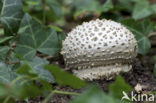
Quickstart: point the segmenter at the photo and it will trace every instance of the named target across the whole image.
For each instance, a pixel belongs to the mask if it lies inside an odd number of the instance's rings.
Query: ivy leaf
[[[142,21],[143,22],[136,22],[135,20],[131,19],[127,19],[120,22],[125,25],[125,27],[126,25],[128,29],[132,31],[135,36],[138,42],[139,51],[138,52],[143,55],[146,55],[150,49],[151,47],[150,40],[148,38],[148,34],[150,34],[153,30],[154,27],[152,22],[148,20],[147,19]]]
[[[17,103],[17,101],[15,102],[15,100],[12,101],[12,99],[17,98],[15,99],[19,99],[21,95],[22,87],[18,85],[12,85],[0,83],[0,92],[1,90],[0,94],[0,98],[1,96],[0,102],[1,100],[2,99],[4,98],[4,99],[9,96],[10,98],[7,102],[7,103]],[[4,103],[4,100],[3,101]]]
[[[38,76],[35,71],[31,68],[29,64],[24,64],[18,69],[17,73],[20,74],[29,76],[31,78],[37,77]]]
[[[111,8],[112,10],[114,6],[113,5],[113,4],[111,0],[107,0],[103,5],[102,8],[102,12],[106,12],[110,10]]]
[[[0,28],[0,36],[3,36],[4,35],[4,31],[3,28]]]
[[[73,6],[77,9],[75,13],[74,12],[74,16],[75,18],[81,14],[87,12],[87,13],[89,12],[93,13],[91,12],[95,13],[100,14],[103,12],[106,12],[113,8],[113,5],[111,0],[107,0],[104,4],[100,4],[100,2],[96,0],[84,0],[82,1],[75,1],[73,4]]]
[[[155,14],[156,12],[156,4],[154,4],[151,6],[153,11],[154,11]]]
[[[47,64],[49,64],[49,62],[43,59],[37,57],[32,60],[28,62],[27,62],[33,71],[37,74],[39,74],[37,75],[41,77],[39,78],[43,78],[42,79],[47,81],[50,82],[54,82],[54,78],[53,77],[49,71],[44,69],[44,66]],[[26,62],[22,63],[23,64]]]
[[[27,13],[22,20],[20,29],[19,31],[20,37],[19,41],[17,45],[17,48],[15,48],[15,52],[20,55],[24,57],[23,58],[30,60],[35,56],[37,51],[48,55],[54,56],[59,53],[61,49],[61,45],[60,45],[62,40],[59,40],[59,38],[55,30],[48,28],[46,28],[42,25],[33,19]]]
[[[115,5],[116,7],[116,9],[127,11],[132,12],[133,5],[132,1],[134,0],[127,0],[129,1],[123,0],[118,0],[117,5]]]
[[[29,85],[27,85],[23,86],[21,93],[21,96],[20,96],[23,100],[27,98],[34,98],[43,94],[41,93],[43,92],[41,88],[40,87],[33,84]]]
[[[10,86],[0,83],[0,92],[1,90],[0,95],[1,99],[4,98],[8,97],[9,95],[10,99],[15,99],[15,98],[19,100],[23,100],[27,98],[33,98],[43,94],[44,93],[44,89],[41,89],[43,88],[34,84],[24,85],[19,85],[15,84],[17,85],[12,85]],[[17,103],[17,100],[16,102],[8,101],[6,102],[9,103]]]
[[[42,0],[23,0],[24,4],[25,4],[27,5],[23,5],[23,11],[26,12],[31,12],[35,11],[36,12],[31,14],[34,16],[38,15],[37,12],[43,10]]]
[[[3,5],[2,0],[0,2],[0,12],[1,14],[1,10]]]
[[[21,20],[23,16],[22,5],[22,1],[20,0],[3,0],[3,6],[1,12],[1,17],[0,19],[4,28],[5,34],[8,35],[12,35],[16,33],[17,33],[20,23]]]
[[[14,79],[18,76],[17,75],[11,68],[11,67],[5,65],[5,63],[1,62],[0,63],[0,82],[3,83],[9,83]]]
[[[8,37],[4,37],[0,38],[0,44],[1,44],[13,38],[13,36],[6,36]]]
[[[123,78],[119,75],[120,76],[117,76],[115,83],[111,84],[110,84],[109,88],[110,92],[110,96],[111,95],[116,98],[121,99],[123,96],[122,92],[124,91],[124,92],[128,93],[132,91],[132,87],[128,84],[127,84]]]
[[[102,91],[99,87],[95,86],[91,86],[87,89],[89,90],[87,90],[83,93],[77,97],[71,102],[69,103],[120,103],[121,101],[112,97],[111,96],[104,93],[103,90]]]
[[[61,85],[66,85],[70,86],[74,88],[81,88],[87,85],[84,81],[71,74],[67,73],[69,72],[64,71],[58,67],[53,65],[46,65],[45,67],[50,73],[51,71],[51,73],[54,77],[55,78],[57,83]]]
[[[76,0],[78,1],[73,2],[73,6],[76,8],[76,12],[74,14],[74,18],[75,18],[81,14],[83,13],[87,13],[90,12],[88,13],[92,12],[90,13],[94,12],[100,14],[101,10],[99,10],[101,5],[100,4],[98,1],[94,0],[86,0],[80,1]]]
[[[20,98],[21,99],[23,100],[27,98],[34,98],[38,96],[39,96],[43,95],[41,96],[46,95],[51,91],[52,91],[52,85],[49,83],[43,80],[40,79],[36,81],[39,81],[39,85],[40,84],[39,86],[37,83],[31,83],[31,86],[30,83],[26,84],[20,87],[22,87]]]
[[[7,46],[3,46],[1,47],[0,48],[0,60],[4,60],[6,58],[7,52],[8,52],[10,48]]]
[[[152,8],[148,1],[149,0],[142,0],[140,3],[140,0],[137,0],[135,6],[133,10],[132,17],[137,20],[140,19],[144,18],[151,15],[153,12]]]
[[[49,27],[56,30],[57,32],[61,32],[64,31],[60,28],[56,26],[52,25],[48,25],[48,27]]]
[[[26,83],[23,85],[22,86],[20,85],[21,88],[20,95],[18,98],[22,99],[22,100],[26,98],[29,98],[36,97],[43,94],[44,93],[49,92],[52,88],[53,87],[49,84],[50,83],[46,81],[41,78],[38,78],[40,75],[37,74],[34,68],[32,68],[30,64],[26,63],[25,64],[21,64],[23,65],[17,70],[17,73],[28,77],[29,78],[24,78],[27,80],[23,81],[25,80],[21,81],[24,83],[26,81],[28,82],[32,79],[37,78],[36,81],[37,82],[38,82],[43,86],[38,85],[34,83],[30,83],[26,84]],[[16,87],[19,85],[15,84],[14,86]],[[35,65],[36,67],[40,65],[39,63],[39,65]]]
[[[53,13],[53,16],[55,16],[55,18],[60,18],[62,15],[63,14],[61,6],[59,2],[57,1],[59,0],[47,0],[47,4],[50,8]]]
[[[40,4],[40,0],[29,0],[25,2],[28,3],[26,4],[33,6],[39,5]]]

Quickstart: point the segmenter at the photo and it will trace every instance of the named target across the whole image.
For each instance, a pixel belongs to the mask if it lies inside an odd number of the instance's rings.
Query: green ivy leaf
[[[1,10],[3,5],[2,0],[0,2],[0,12],[1,14]]]
[[[110,92],[110,96],[111,95],[116,98],[121,99],[123,96],[123,91],[127,93],[131,92],[132,91],[132,87],[128,84],[127,84],[123,78],[119,75],[120,76],[117,76],[115,83],[111,84],[110,84],[109,88]]]
[[[69,72],[64,71],[58,67],[53,65],[46,65],[45,67],[50,73],[51,71],[51,73],[54,77],[55,78],[57,83],[61,85],[66,85],[70,86],[74,88],[81,88],[87,85],[84,81],[80,79],[75,76],[68,73]]]
[[[17,73],[20,74],[29,76],[31,78],[37,77],[38,76],[34,70],[33,70],[29,64],[24,64],[18,69]]]
[[[59,0],[47,0],[47,5],[50,7],[51,11],[52,13],[53,11],[53,16],[58,19],[59,18],[62,16],[63,16],[62,8],[59,2],[57,1]]]
[[[7,96],[7,89],[5,84],[1,83],[0,84],[0,89],[1,93],[0,91],[0,97],[3,98]]]
[[[17,48],[15,48],[15,52],[20,55],[24,57],[23,58],[30,60],[35,56],[37,51],[38,51],[45,54],[49,55],[54,56],[60,52],[61,48],[61,44],[62,40],[59,40],[59,38],[55,30],[49,28],[45,28],[44,26],[40,24],[29,16],[27,13],[22,20],[21,25],[19,32],[20,36],[20,39],[17,45]]]
[[[8,37],[4,37],[0,38],[0,44],[1,44],[13,38],[13,36],[6,36]]]
[[[10,100],[6,103],[16,103],[17,101],[16,102],[12,102],[12,99],[16,99],[14,98],[19,99],[21,95],[22,87],[18,85],[13,85],[0,83],[0,92],[1,90],[0,94],[1,100],[3,98],[10,97]]]
[[[41,79],[37,79],[39,80],[36,80],[36,82],[39,82],[35,84],[36,83],[31,83],[31,86],[29,82],[29,84],[26,84],[22,86],[22,90],[21,93],[20,98],[23,100],[27,98],[34,98],[38,96],[39,96],[43,95],[41,96],[46,95],[51,91],[52,91],[52,85],[48,82]],[[37,84],[39,83],[40,85]]]
[[[40,4],[40,2],[36,0],[37,1],[31,0],[27,0],[26,2],[27,4],[32,6],[36,6]]]
[[[72,5],[77,9],[75,13],[74,14],[74,18],[75,18],[81,14],[87,12],[87,13],[90,12],[92,13],[93,12],[100,14],[103,12],[106,12],[113,8],[113,5],[111,0],[107,0],[104,4],[100,4],[100,2],[96,0],[84,0],[78,1],[76,0]]]
[[[110,96],[104,93],[103,90],[102,90],[98,87],[94,86],[90,86],[87,91],[86,91],[79,96],[77,97],[71,102],[69,103],[121,103],[121,101]]]
[[[127,11],[132,12],[133,4],[133,0],[118,0],[117,5],[115,5],[116,9]]]
[[[3,6],[1,12],[1,17],[0,19],[4,28],[5,34],[8,35],[12,35],[16,33],[17,33],[20,23],[21,20],[23,16],[22,5],[22,4],[21,0],[3,0]]]
[[[41,79],[38,80],[39,84],[41,85],[38,85],[38,83],[34,84],[36,83],[32,83],[26,84],[20,87],[22,87],[20,94],[22,95],[20,95],[20,99],[25,100],[23,99],[30,98],[34,98],[38,96],[39,96],[43,95],[41,96],[46,95],[51,91],[52,91],[52,85],[49,83]]]
[[[24,3],[22,3],[27,5],[23,5],[23,11],[26,12],[32,12],[33,17],[34,16],[37,16],[38,15],[39,16],[37,13],[38,12],[42,12],[43,9],[42,0],[23,0]],[[35,13],[33,13],[34,11]],[[37,15],[36,15],[36,14],[37,14]]]
[[[42,95],[44,93],[44,89],[41,89],[43,88],[34,84],[25,85],[21,86],[23,85],[16,85],[18,84],[14,85],[10,85],[10,86],[0,83],[0,92],[1,90],[0,95],[1,98],[5,98],[9,96],[11,100],[12,99],[16,99],[23,100],[27,98],[32,98]],[[15,103],[13,102],[9,102],[9,101],[6,103]],[[17,102],[18,101],[14,102],[17,103]]]
[[[103,5],[101,11],[102,12],[106,12],[110,10],[111,8],[112,10],[114,6],[113,5],[113,4],[111,0],[107,0]]]
[[[143,55],[146,55],[150,49],[151,47],[150,40],[148,38],[148,34],[150,34],[153,30],[154,27],[152,22],[148,20],[144,20],[141,22],[139,22],[139,23],[132,19],[127,19],[120,22],[125,25],[132,33],[133,31],[133,33],[135,36],[138,42],[139,51],[138,52]]]
[[[7,54],[10,48],[7,46],[3,46],[1,47],[0,48],[0,60],[5,60]]]
[[[148,1],[149,0],[141,0],[143,1],[137,0],[135,6],[133,10],[132,17],[137,20],[140,19],[144,18],[151,15],[153,12],[152,8]]]
[[[37,57],[32,60],[26,63],[30,64],[29,65],[33,70],[37,75],[38,73],[38,77],[39,75],[41,79],[42,77],[42,79],[47,81],[50,82],[54,82],[54,78],[53,77],[49,71],[44,69],[44,66],[47,64],[49,64],[49,62],[43,59]]]
[[[156,4],[154,4],[151,6],[154,13],[156,13]]]
[[[0,82],[3,83],[9,83],[18,76],[17,75],[15,72],[15,71],[12,70],[11,67],[5,65],[5,63],[1,62],[0,63]]]
[[[42,95],[42,91],[43,92],[41,88],[40,87],[33,84],[29,85],[26,85],[22,87],[21,95],[20,98],[24,99],[28,98],[32,98]]]
[[[0,36],[3,36],[4,35],[4,31],[3,28],[0,28]]]
[[[154,56],[154,60],[156,61],[156,56]]]
[[[48,25],[48,27],[49,27],[56,30],[57,32],[61,32],[64,31],[60,28],[56,26],[52,25]]]

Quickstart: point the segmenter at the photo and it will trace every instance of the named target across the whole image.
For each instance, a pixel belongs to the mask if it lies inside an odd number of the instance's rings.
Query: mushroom
[[[93,80],[99,79],[103,79],[104,78],[108,80],[111,79],[121,72],[127,72],[131,70],[132,69],[132,65],[131,65],[133,60],[137,55],[138,46],[134,35],[125,27],[119,23],[109,20],[104,19],[102,20],[96,19],[98,20],[93,20],[89,22],[85,22],[81,25],[78,26],[70,32],[69,32],[67,38],[63,41],[63,45],[61,53],[63,55],[66,65],[66,67],[70,69],[77,76],[81,79],[92,81]]]

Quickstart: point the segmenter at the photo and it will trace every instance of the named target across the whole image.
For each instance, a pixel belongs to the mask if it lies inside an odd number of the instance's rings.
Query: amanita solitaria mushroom
[[[127,72],[131,70],[132,69],[132,65],[131,65],[133,60],[137,55],[138,45],[137,47],[137,42],[133,34],[125,27],[119,23],[109,20],[104,19],[102,20],[96,19],[98,20],[93,20],[89,22],[85,22],[81,25],[78,26],[70,32],[63,43],[62,54],[64,58],[66,65],[67,68],[71,69],[73,73],[81,79],[88,80],[92,80],[101,79],[103,78],[110,79],[121,72]]]

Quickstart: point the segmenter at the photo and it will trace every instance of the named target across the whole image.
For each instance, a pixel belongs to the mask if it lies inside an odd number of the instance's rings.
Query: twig
[[[43,54],[37,54],[36,57],[43,57],[41,58],[48,60],[46,59],[50,59],[54,57],[52,56],[51,56]]]
[[[53,58],[53,56],[47,56],[43,58],[47,60]]]
[[[16,61],[14,62],[10,62],[7,64],[20,64],[20,61]]]
[[[149,38],[155,36],[156,36],[156,32],[153,32],[149,34],[148,37]]]
[[[43,12],[42,17],[43,15],[43,24],[47,23],[46,22],[46,0],[42,0],[43,8]]]
[[[11,46],[9,52],[8,50],[7,56],[5,61],[6,65],[9,65],[9,61],[11,53],[13,52],[15,47],[16,47],[16,42],[14,42]]]

